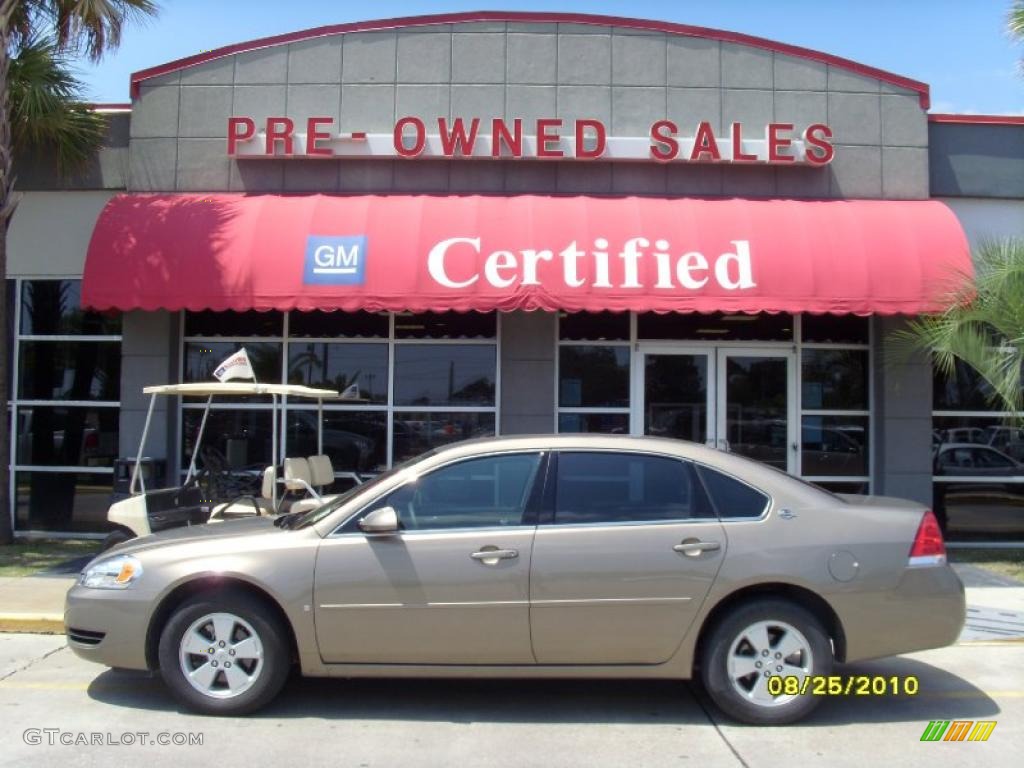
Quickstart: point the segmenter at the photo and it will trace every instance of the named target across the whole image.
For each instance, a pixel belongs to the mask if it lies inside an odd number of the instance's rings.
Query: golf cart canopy
[[[143,393],[153,395],[205,396],[207,397],[269,395],[322,399],[338,399],[342,396],[335,390],[313,388],[302,385],[289,385],[230,381],[225,383],[213,382],[205,382],[161,385],[144,387]]]

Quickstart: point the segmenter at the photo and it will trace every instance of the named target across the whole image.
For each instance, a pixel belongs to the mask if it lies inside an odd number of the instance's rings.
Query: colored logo
[[[367,236],[308,236],[305,255],[303,282],[307,284],[351,285],[363,285],[365,277],[365,262],[367,257],[368,241]]]
[[[933,720],[928,723],[919,741],[987,741],[996,726],[997,721],[943,721]]]

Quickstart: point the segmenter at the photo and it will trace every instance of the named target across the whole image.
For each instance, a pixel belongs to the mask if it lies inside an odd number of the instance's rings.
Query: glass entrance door
[[[687,348],[644,344],[639,351],[635,385],[638,406],[633,415],[633,432],[699,442],[762,461],[785,471],[796,472],[798,456],[794,356],[789,350],[728,347]]]

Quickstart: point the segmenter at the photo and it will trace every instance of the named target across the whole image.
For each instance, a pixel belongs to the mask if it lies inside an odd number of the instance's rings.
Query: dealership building
[[[241,43],[133,74],[130,105],[96,105],[110,116],[105,146],[85,172],[61,178],[48,158],[18,158],[20,202],[9,232],[8,287],[11,311],[11,511],[17,532],[102,533],[120,458],[134,456],[147,411],[143,385],[211,380],[217,364],[244,346],[260,382],[308,384],[346,392],[324,408],[324,443],[341,489],[435,445],[476,436],[584,431],[677,437],[751,456],[832,490],[901,496],[936,505],[953,539],[1024,540],[1024,438],[966,369],[950,380],[934,374],[926,360],[895,354],[892,335],[916,314],[939,311],[970,281],[971,249],[986,240],[1024,235],[1024,118],[930,114],[928,85],[832,55],[737,33],[652,21],[569,14],[484,12],[343,24]],[[243,398],[216,403],[205,432],[218,461],[236,472],[269,464],[274,434],[285,457],[317,453],[316,404],[288,402],[275,431],[270,401]],[[158,404],[148,447],[155,466],[172,483],[187,469],[204,402],[170,399]]]

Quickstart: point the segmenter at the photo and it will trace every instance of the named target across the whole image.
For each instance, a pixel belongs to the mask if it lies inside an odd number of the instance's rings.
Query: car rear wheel
[[[176,610],[162,631],[159,644],[159,658],[162,677],[177,699],[190,709],[204,714],[239,715],[255,711],[273,699],[286,681],[289,671],[289,652],[284,629],[275,614],[260,601],[244,593],[228,591],[199,595],[188,600]]]
[[[773,677],[795,678],[800,689],[808,676],[829,675],[833,661],[832,647],[827,633],[819,620],[810,612],[797,604],[777,599],[763,599],[741,605],[714,626],[703,647],[701,676],[706,690],[714,702],[723,712],[739,721],[754,724],[782,724],[796,721],[810,713],[819,702],[817,697],[808,693],[787,693],[769,680]]]

